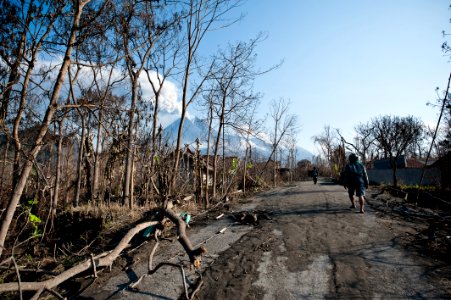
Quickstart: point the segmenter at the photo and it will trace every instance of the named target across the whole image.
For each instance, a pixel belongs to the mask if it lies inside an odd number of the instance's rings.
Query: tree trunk
[[[3,193],[3,185],[5,182],[5,172],[8,158],[8,154],[9,148],[10,140],[8,135],[6,135],[5,147],[3,155],[2,169],[1,173],[0,182],[0,193],[4,194]]]
[[[161,89],[161,87],[157,92],[154,88],[155,99],[154,110],[152,124],[152,149],[150,157],[150,170],[151,176],[154,172],[155,168],[155,156],[157,152],[157,133],[159,106],[159,97]]]
[[[391,166],[392,170],[392,174],[393,186],[396,187],[397,187],[397,178],[396,174],[397,168],[397,162],[398,158],[391,155],[390,154],[389,159]]]
[[[102,103],[99,112],[99,118],[98,122],[99,122],[97,130],[97,138],[96,149],[94,155],[94,169],[93,182],[93,186],[92,190],[94,199],[99,199],[100,197],[99,188],[100,166],[100,146],[102,138],[102,122],[103,112],[102,114],[103,107],[103,103],[104,99],[102,97]]]
[[[276,176],[277,160],[277,147],[275,143],[274,144],[274,151],[273,149],[274,154],[273,159],[274,157],[273,172],[273,186],[276,187]]]
[[[84,160],[85,166],[86,184],[86,188],[85,197],[83,197],[89,201],[92,200],[93,193],[92,190],[93,177],[92,179],[93,171],[93,166],[92,157],[94,156],[92,143],[91,134],[88,127],[88,132],[85,136],[84,144]],[[88,124],[90,123],[89,121]]]
[[[221,120],[220,125],[214,147],[214,155],[213,160],[214,158],[213,165],[213,181],[212,196],[213,198],[216,197],[216,193],[217,177],[217,171],[218,165],[217,167],[218,156],[219,144],[221,136],[222,128],[222,122]]]
[[[209,177],[210,157],[210,141],[212,128],[213,116],[213,107],[211,102],[210,101],[209,114],[209,122],[207,140],[207,149],[206,170],[206,174],[205,195],[205,208],[208,208],[209,204],[209,184],[210,186]]]
[[[180,152],[182,140],[183,132],[183,126],[186,115],[186,99],[182,101],[182,109],[180,121],[177,136],[177,141],[175,151],[174,149],[175,154],[175,158],[173,170],[173,176],[171,180],[169,193],[173,193],[172,192],[175,187],[175,183],[176,184],[180,158]]]
[[[60,180],[61,174],[61,162],[62,150],[63,132],[62,127],[63,129],[63,124],[64,120],[59,121],[59,135],[57,153],[56,172],[53,197],[50,208],[50,214],[51,228],[53,228],[54,219],[55,219],[57,211],[57,208],[59,197]]]
[[[213,197],[216,197],[216,193],[217,175],[217,158],[218,154],[219,144],[221,137],[221,133],[223,133],[225,114],[226,94],[227,93],[224,93],[222,97],[221,112],[219,122],[220,120],[219,125],[218,132],[215,143],[214,154],[214,160],[213,165],[214,163],[213,169],[214,167],[213,182]]]
[[[395,188],[398,186],[397,177],[397,162],[395,161],[393,165],[393,184]]]
[[[274,119],[275,123],[274,134],[274,138],[273,147],[274,157],[273,176],[273,186],[276,187],[276,175],[277,157],[277,149],[278,145],[277,141],[278,127],[279,124],[278,123],[280,119],[280,115],[279,117],[278,114],[276,114]]]
[[[226,179],[226,172],[225,167],[226,169],[225,156],[225,125],[223,125],[222,128],[222,184],[221,193],[223,197],[225,193]]]
[[[125,169],[125,175],[123,187],[123,205],[127,205],[130,210],[133,206],[133,195],[130,191],[133,189],[132,185],[134,150],[134,135],[135,113],[138,94],[138,80],[140,72],[137,72],[129,75],[134,77],[132,77],[132,97],[131,106],[129,112],[128,135],[128,141],[126,158]]]
[[[249,146],[249,142],[247,142],[247,144],[245,152],[245,156],[243,172],[243,193],[245,196],[246,190],[246,180],[247,170],[248,158]]]
[[[19,172],[20,166],[20,154],[22,149],[22,145],[20,141],[19,133],[20,121],[21,123],[23,113],[25,108],[25,104],[29,82],[32,74],[32,70],[34,69],[34,65],[35,64],[31,63],[26,73],[22,87],[19,108],[14,122],[13,133],[13,138],[15,147],[15,151],[13,167],[13,188],[17,183],[19,176],[20,170]],[[34,60],[36,57],[35,53],[32,59]]]
[[[78,111],[81,117],[82,123],[82,131],[80,139],[78,155],[77,172],[77,180],[75,198],[75,207],[78,207],[79,205],[80,196],[81,192],[82,172],[82,164],[83,160],[84,150],[85,130],[85,117],[83,113],[79,111]]]

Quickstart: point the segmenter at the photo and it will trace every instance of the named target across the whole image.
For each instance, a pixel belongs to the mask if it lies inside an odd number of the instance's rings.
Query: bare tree
[[[391,166],[393,171],[393,183],[396,188],[397,185],[397,179],[396,175],[398,158],[405,153],[408,146],[418,140],[422,136],[423,126],[422,122],[413,116],[402,117],[392,116],[384,116],[376,118],[371,121],[372,133],[376,143],[377,147],[383,151],[385,157],[390,159]]]
[[[297,139],[296,137],[298,132],[297,128],[292,128],[287,135],[286,141],[285,144],[288,152],[287,159],[287,168],[289,169],[290,173],[290,179],[289,177],[290,182],[293,180],[294,176],[293,172],[297,171],[296,170],[297,152]]]
[[[371,125],[369,123],[365,124],[360,124],[354,128],[358,135],[354,138],[354,143],[350,142],[344,138],[337,128],[337,134],[339,135],[343,150],[344,148],[359,155],[363,163],[367,162],[369,156],[373,154],[370,152],[374,146],[375,139],[372,133]],[[342,164],[341,167],[344,167],[344,164]]]
[[[216,67],[213,72],[213,80],[211,89],[214,91],[213,97],[209,98],[212,102],[213,108],[218,126],[214,143],[213,174],[213,197],[216,197],[216,191],[219,147],[221,139],[223,139],[222,145],[225,146],[224,139],[226,126],[231,127],[238,131],[242,130],[246,125],[246,121],[253,117],[248,107],[253,107],[253,104],[258,101],[258,97],[252,93],[252,85],[254,78],[262,72],[255,71],[255,49],[260,39],[258,38],[250,41],[249,43],[241,42],[235,45],[230,45],[226,51],[220,51],[216,58]],[[223,188],[225,184],[225,178],[223,178]],[[223,147],[223,157],[226,154]],[[222,174],[225,176],[224,169]]]
[[[205,96],[204,94],[204,107],[207,107],[207,116],[206,123],[208,124],[207,141],[206,163],[206,169],[205,180],[206,178],[204,195],[205,199],[205,209],[210,205],[209,193],[210,187],[210,162],[211,140],[213,128],[212,126],[213,122],[214,115],[214,102],[213,100],[215,96],[215,91],[211,88]]]
[[[153,105],[153,109],[151,135],[151,144],[152,154],[151,163],[153,166],[153,157],[157,151],[157,139],[158,129],[160,125],[159,122],[160,100],[165,87],[171,76],[176,76],[179,71],[177,67],[181,62],[180,52],[182,49],[178,36],[180,33],[177,26],[173,26],[172,28],[168,28],[167,34],[161,36],[161,38],[156,41],[155,47],[151,54],[144,70],[152,89],[153,94],[150,100]]]
[[[213,61],[205,74],[201,75],[199,81],[195,83],[191,82],[193,70],[196,62],[201,60],[198,56],[199,48],[207,33],[212,29],[214,24],[221,21],[224,16],[239,4],[239,0],[190,0],[186,2],[187,15],[184,19],[185,32],[184,49],[180,54],[184,56],[183,71],[181,78],[182,92],[182,108],[180,121],[178,130],[175,150],[174,171],[174,175],[171,181],[171,187],[175,187],[176,177],[179,165],[181,144],[182,144],[183,127],[189,105],[191,105],[202,90],[204,84],[211,74],[211,69],[214,65]],[[221,25],[226,27],[226,24]]]
[[[104,139],[104,135],[109,133],[105,121],[112,110],[112,106],[122,107],[117,103],[113,103],[120,98],[113,96],[113,89],[124,81],[126,75],[118,76],[113,72],[119,68],[118,64],[121,60],[121,52],[115,49],[113,22],[114,18],[114,10],[112,9],[101,15],[95,22],[88,32],[85,33],[85,41],[77,50],[77,67],[82,67],[89,70],[88,74],[91,74],[92,82],[91,86],[82,88],[82,92],[86,92],[86,96],[93,105],[93,109],[91,109],[92,123],[92,128],[97,127],[93,135],[96,141],[95,150],[93,153],[93,170],[92,195],[94,200],[102,199],[100,188],[102,174],[101,169],[101,149]],[[83,64],[85,60],[89,65]]]
[[[327,162],[330,169],[332,169],[332,161],[333,149],[337,147],[337,138],[333,130],[330,125],[325,125],[323,129],[323,133],[320,134],[312,137],[314,143],[319,145]]]
[[[251,105],[248,110],[250,113],[248,118],[244,122],[244,126],[237,132],[244,137],[246,144],[245,154],[243,166],[243,193],[246,193],[246,184],[248,169],[253,167],[252,162],[252,146],[250,141],[251,137],[257,137],[261,133],[263,122],[263,120],[256,118],[257,109],[260,101],[254,101]]]
[[[282,98],[278,100],[274,99],[271,103],[271,107],[270,116],[273,122],[273,134],[271,135],[273,144],[272,147],[272,152],[266,164],[267,165],[272,156],[274,163],[273,170],[273,182],[274,186],[276,185],[278,164],[277,161],[277,157],[279,149],[279,146],[283,140],[291,132],[297,128],[297,116],[293,114],[289,114],[290,102]]]
[[[356,152],[360,155],[363,162],[366,163],[369,157],[373,153],[369,153],[373,150],[375,140],[374,136],[372,134],[371,125],[367,123],[368,124],[361,124],[356,127],[355,130],[358,134],[356,138]]]
[[[123,55],[127,74],[130,81],[130,88],[131,92],[130,107],[128,111],[129,118],[128,127],[128,140],[123,189],[123,204],[127,205],[130,209],[133,205],[133,168],[135,145],[134,146],[137,101],[139,100],[139,80],[140,76],[147,64],[155,43],[160,37],[175,22],[172,17],[166,19],[167,15],[163,13],[164,3],[149,1],[141,2],[143,1],[127,0],[118,6],[116,11],[117,17],[116,31],[118,38],[118,47],[123,50]]]

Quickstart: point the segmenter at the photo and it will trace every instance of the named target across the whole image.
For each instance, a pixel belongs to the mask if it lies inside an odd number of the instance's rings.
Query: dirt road
[[[322,181],[315,185],[310,182],[299,183],[294,186],[269,192],[262,196],[264,200],[259,208],[268,212],[272,220],[262,222],[260,226],[244,236],[222,255],[222,259],[212,266],[204,275],[205,286],[199,295],[200,299],[319,299],[329,298],[358,299],[415,299],[450,298],[450,282],[440,277],[440,268],[448,268],[433,260],[422,257],[401,247],[398,242],[399,238],[407,233],[416,231],[413,224],[378,217],[371,207],[367,207],[364,216],[357,211],[349,209],[350,203],[343,187]]]
[[[417,233],[420,225],[397,219],[383,218],[368,205],[365,214],[349,209],[350,203],[343,187],[320,180],[316,186],[311,182],[302,182],[262,193],[242,204],[233,207],[228,211],[224,211],[226,215],[239,210],[255,210],[270,218],[261,218],[257,226],[247,225],[232,226],[231,218],[218,220],[211,218],[204,223],[195,221],[189,233],[195,243],[208,240],[209,255],[204,258],[203,285],[196,299],[319,299],[332,298],[355,299],[416,299],[451,298],[450,280],[440,272],[449,272],[449,266],[406,249],[401,242],[403,236]],[[122,288],[136,279],[137,275],[117,276],[86,294],[84,299],[176,299],[183,294],[179,270],[166,270],[160,276],[145,280],[137,290],[130,291]],[[145,273],[145,261],[140,261],[133,266],[134,273]],[[162,250],[166,255],[158,259],[180,259],[176,252]],[[229,226],[223,234],[217,234],[218,229]]]

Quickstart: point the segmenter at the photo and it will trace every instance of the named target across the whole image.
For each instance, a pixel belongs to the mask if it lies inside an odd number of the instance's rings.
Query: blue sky
[[[257,47],[257,64],[263,69],[284,60],[284,64],[278,69],[257,79],[254,90],[263,93],[261,114],[267,113],[271,99],[287,98],[291,100],[291,112],[298,115],[301,128],[298,138],[300,146],[318,155],[319,149],[312,143],[312,136],[321,134],[325,125],[340,129],[346,139],[351,140],[355,136],[354,127],[381,115],[416,116],[428,124],[435,124],[438,110],[426,105],[427,101],[433,101],[437,98],[435,88],[445,89],[451,66],[440,47],[443,41],[442,30],[451,31],[449,6],[451,2],[446,0],[313,0],[249,0],[235,12],[247,14],[243,20],[210,36],[204,45],[210,51],[229,42],[252,39],[261,31],[269,37]]]

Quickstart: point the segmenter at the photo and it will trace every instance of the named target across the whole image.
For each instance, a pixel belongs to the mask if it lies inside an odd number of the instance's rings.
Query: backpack
[[[348,183],[348,179],[347,179],[348,177],[345,169],[341,171],[340,174],[338,182],[339,185],[346,186]]]
[[[354,163],[351,163],[347,164],[345,168],[341,173],[340,178],[341,176],[341,181],[343,185],[348,186],[352,184],[357,184],[361,181],[364,180],[363,177],[365,173],[364,168],[362,164],[358,162]]]

